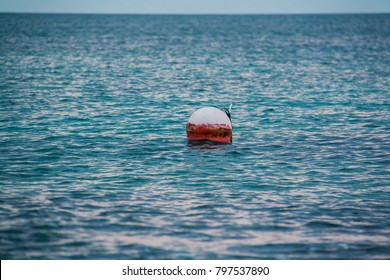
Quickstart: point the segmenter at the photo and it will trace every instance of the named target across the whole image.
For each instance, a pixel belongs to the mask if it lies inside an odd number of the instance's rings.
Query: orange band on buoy
[[[223,143],[231,143],[232,139],[232,129],[228,125],[224,124],[204,124],[198,125],[191,123],[187,123],[186,131],[187,133],[187,137],[189,141],[197,141],[206,140]]]

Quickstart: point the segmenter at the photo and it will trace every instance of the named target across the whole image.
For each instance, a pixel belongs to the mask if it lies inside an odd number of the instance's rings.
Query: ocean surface
[[[356,15],[325,15],[235,16],[0,14],[0,259],[390,259],[390,14]],[[186,122],[192,113],[203,106],[228,107],[232,101],[233,145],[188,145],[185,132]]]

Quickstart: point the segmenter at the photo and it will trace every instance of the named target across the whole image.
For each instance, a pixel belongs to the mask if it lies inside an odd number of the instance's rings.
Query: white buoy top
[[[195,124],[195,125],[208,124],[223,124],[228,125],[231,129],[232,127],[231,121],[224,111],[214,107],[204,107],[194,112],[189,119],[189,122]]]

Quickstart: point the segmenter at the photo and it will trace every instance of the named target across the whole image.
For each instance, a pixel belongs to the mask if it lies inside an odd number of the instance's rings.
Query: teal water
[[[137,16],[0,14],[0,259],[390,259],[390,15],[252,16]],[[185,125],[192,112],[203,106],[227,107],[233,101],[232,119],[234,127],[233,145],[187,145]]]

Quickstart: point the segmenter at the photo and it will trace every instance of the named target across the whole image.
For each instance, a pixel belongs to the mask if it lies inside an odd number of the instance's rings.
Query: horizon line
[[[45,11],[39,12],[33,12],[29,11],[25,12],[15,11],[0,11],[0,14],[42,14],[65,15],[148,15],[155,16],[153,15],[186,16],[236,16],[234,15],[241,16],[274,15],[368,15],[372,14],[375,15],[382,14],[380,15],[390,14],[390,10],[389,12],[376,11],[378,12],[295,12],[265,13],[145,13],[141,12],[137,13],[115,12],[49,12]]]

